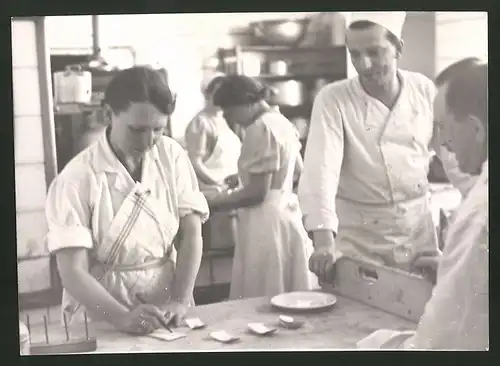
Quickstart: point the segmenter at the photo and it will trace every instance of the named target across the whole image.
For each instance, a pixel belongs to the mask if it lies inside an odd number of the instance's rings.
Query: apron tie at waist
[[[431,192],[429,191],[421,195],[404,200],[384,203],[361,202],[348,198],[342,197],[337,195],[336,199],[350,203],[356,205],[375,208],[389,208],[394,207],[400,205],[407,205],[412,203],[416,203],[420,202],[423,198],[428,198],[431,196]]]
[[[171,260],[169,253],[162,258],[151,259],[151,260],[141,263],[133,264],[125,265],[127,264],[116,265],[114,266],[102,263],[99,263],[96,265],[108,271],[115,272],[122,272],[141,271],[151,269],[160,268],[170,260]]]

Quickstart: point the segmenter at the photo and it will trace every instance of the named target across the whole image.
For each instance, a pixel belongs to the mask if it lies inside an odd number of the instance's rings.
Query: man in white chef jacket
[[[351,14],[351,21],[346,34],[346,44],[358,76],[327,85],[317,95],[314,103],[303,171],[299,187],[299,196],[306,230],[312,234],[315,250],[310,259],[310,270],[324,280],[341,254],[411,271],[420,258],[439,256],[438,242],[430,204],[429,184],[427,178],[431,154],[430,145],[433,132],[433,103],[435,88],[434,83],[422,74],[399,69],[397,65],[403,50],[401,34],[406,12],[365,12]]]
[[[446,136],[463,172],[475,177],[474,186],[469,189],[448,230],[443,254],[439,262],[437,283],[416,330],[404,332],[387,330],[379,330],[359,342],[357,347],[365,349],[435,349],[458,350],[487,350],[489,346],[489,235],[488,212],[488,101],[488,64],[463,63],[449,75],[449,80],[443,82],[435,101],[436,111],[445,111],[441,114]]]

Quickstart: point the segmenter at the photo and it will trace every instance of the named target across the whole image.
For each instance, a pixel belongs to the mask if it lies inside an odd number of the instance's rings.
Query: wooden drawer
[[[212,258],[212,266],[213,280],[215,284],[222,284],[231,282],[232,271],[233,257],[222,257],[220,258]]]

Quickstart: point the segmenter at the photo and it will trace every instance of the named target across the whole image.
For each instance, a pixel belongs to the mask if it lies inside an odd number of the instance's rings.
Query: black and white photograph
[[[16,241],[20,356],[83,354],[415,350],[490,351],[488,155],[488,12],[477,11],[334,11],[318,12],[94,14],[11,17]]]

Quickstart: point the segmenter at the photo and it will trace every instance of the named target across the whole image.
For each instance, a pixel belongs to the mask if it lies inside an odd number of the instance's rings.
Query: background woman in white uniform
[[[308,269],[308,259],[313,247],[302,225],[301,214],[296,196],[292,193],[294,171],[301,168],[300,143],[294,126],[282,115],[274,110],[264,101],[265,89],[253,80],[244,76],[228,76],[217,91],[213,101],[221,107],[227,120],[245,126],[245,133],[241,155],[238,162],[238,171],[242,186],[231,192],[226,192],[208,199],[211,212],[238,208],[238,237],[233,264],[230,299],[264,296],[270,296],[285,292],[312,289],[316,283],[316,278]]]
[[[224,181],[228,176],[237,174],[237,163],[241,148],[241,142],[236,134],[231,130],[223,116],[221,109],[213,104],[213,96],[215,92],[224,78],[224,74],[213,74],[211,78],[206,80],[202,84],[202,91],[205,97],[205,108],[199,113],[194,118],[188,125],[185,132],[186,147],[190,158],[198,178],[201,191],[216,189],[221,189],[225,186]]]
[[[188,125],[185,132],[185,138],[188,154],[197,176],[200,188],[203,193],[208,195],[212,192],[219,192],[226,188],[225,179],[230,176],[236,176],[238,169],[237,164],[241,149],[241,141],[229,126],[222,114],[222,110],[213,104],[213,95],[224,78],[224,74],[216,73],[203,81],[201,88],[205,98],[205,107]],[[236,230],[236,220],[234,211],[211,214],[210,219],[202,227],[205,249],[219,247],[230,247],[234,246]]]
[[[173,319],[180,322],[193,300],[193,288],[200,264],[202,250],[201,225],[208,217],[208,208],[205,198],[199,190],[195,174],[186,153],[178,143],[162,134],[173,109],[173,98],[165,78],[159,72],[147,67],[134,67],[118,73],[109,84],[105,93],[104,104],[111,123],[96,142],[71,160],[51,184],[47,195],[46,214],[49,229],[47,240],[49,251],[55,254],[64,290],[62,308],[69,321],[82,320],[82,311],[86,310],[93,319],[101,319],[113,325],[120,331],[135,334],[147,334]]]

